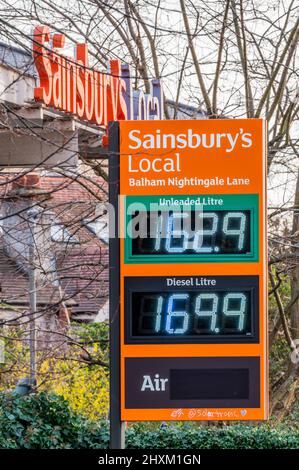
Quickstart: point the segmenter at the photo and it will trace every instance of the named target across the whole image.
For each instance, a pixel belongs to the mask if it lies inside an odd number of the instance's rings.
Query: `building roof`
[[[31,52],[25,50],[15,46],[13,46],[3,42],[0,42],[0,63],[6,66],[22,72],[35,78],[37,77],[37,73],[34,65],[33,58]]]
[[[55,226],[64,227],[77,243],[71,243],[67,238],[64,242],[51,239],[51,233],[44,224],[44,230],[49,240],[50,248],[46,247],[45,252],[36,240],[36,251],[40,257],[49,256],[49,249],[53,255],[55,270],[55,276],[42,278],[38,281],[37,294],[37,303],[45,308],[48,304],[49,309],[59,303],[61,292],[63,300],[71,310],[73,320],[93,321],[101,308],[108,300],[108,245],[91,231],[85,222],[101,214],[101,206],[107,199],[107,184],[102,178],[95,176],[86,178],[82,175],[78,175],[75,180],[69,177],[45,173],[41,178],[39,190],[39,201],[45,212],[51,214],[51,224]],[[27,307],[29,298],[28,277],[24,260],[20,257],[12,257],[5,243],[5,235],[0,236],[0,304],[6,304]],[[14,180],[17,175],[10,173],[6,175],[0,174],[0,217],[4,217],[4,211],[12,205],[16,213],[19,208],[18,204],[25,198],[12,197],[12,183],[7,182]]]

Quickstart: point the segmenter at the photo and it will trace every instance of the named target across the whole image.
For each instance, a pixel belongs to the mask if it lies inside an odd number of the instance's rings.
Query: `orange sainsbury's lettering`
[[[89,67],[88,60],[88,44],[75,44],[75,57],[71,58],[63,55],[59,50],[65,46],[65,36],[61,34],[51,34],[50,27],[41,24],[35,28],[33,38],[33,55],[35,64],[39,77],[39,86],[34,89],[34,98],[48,106],[61,110],[100,126],[107,126],[109,121],[133,119],[163,119],[163,94],[161,85],[158,80],[153,80],[150,94],[145,94],[141,91],[133,91],[129,66],[123,67],[119,59],[109,61],[110,72],[101,72]]]

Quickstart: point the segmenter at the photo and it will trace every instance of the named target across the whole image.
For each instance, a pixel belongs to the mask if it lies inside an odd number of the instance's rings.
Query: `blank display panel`
[[[249,370],[244,368],[224,369],[218,369],[170,369],[170,400],[177,400],[189,399],[193,400],[214,399],[249,399]]]

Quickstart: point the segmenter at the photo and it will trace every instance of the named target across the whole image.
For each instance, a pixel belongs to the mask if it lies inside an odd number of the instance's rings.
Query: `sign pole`
[[[120,270],[119,266],[120,248],[118,233],[119,232],[118,207],[119,183],[119,126],[118,122],[109,123],[109,203],[115,209],[113,214],[110,210],[109,239],[109,313],[110,335],[110,449],[123,449],[125,446],[125,441],[124,424],[121,420],[120,415],[120,310],[119,306],[120,292],[119,286],[120,278]]]

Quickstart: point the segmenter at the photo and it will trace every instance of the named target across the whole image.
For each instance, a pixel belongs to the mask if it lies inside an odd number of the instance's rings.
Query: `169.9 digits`
[[[201,292],[193,292],[167,293],[145,293],[135,292],[132,294],[133,306],[133,335],[139,336],[184,335],[215,335],[238,334],[246,334],[250,332],[251,326],[250,316],[251,308],[251,297],[248,291],[237,292],[233,291]]]

